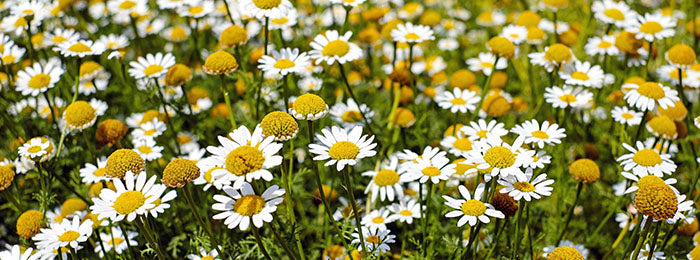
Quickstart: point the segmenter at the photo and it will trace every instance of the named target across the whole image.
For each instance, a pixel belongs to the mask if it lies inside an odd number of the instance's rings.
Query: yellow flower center
[[[127,10],[132,8],[136,6],[136,2],[128,0],[127,0],[123,2],[119,5],[120,10],[121,9]]]
[[[28,85],[30,88],[37,89],[41,89],[49,86],[51,80],[50,76],[44,73],[38,73],[30,78]]]
[[[435,88],[433,87],[426,87],[424,91],[423,90],[424,95],[428,97],[433,98],[435,97],[437,93]]]
[[[52,40],[53,43],[61,43],[67,41],[67,38],[64,37],[60,35],[56,35],[58,36],[53,37]]]
[[[119,237],[115,237],[114,239],[109,239],[111,240],[107,243],[114,246],[117,245],[118,245],[124,242],[125,241],[124,239]]]
[[[106,169],[104,168],[99,168],[97,169],[93,172],[93,174],[94,176],[99,177],[103,177],[105,175]]]
[[[362,120],[362,116],[360,112],[356,110],[351,110],[347,111],[342,114],[341,118],[344,122],[353,123]]]
[[[368,242],[374,244],[379,244],[381,241],[379,237],[375,235],[370,235],[372,236],[369,236],[365,238],[366,242]]]
[[[484,68],[493,68],[494,64],[489,62],[481,62],[481,66]]]
[[[622,115],[621,115],[624,119],[628,119],[628,120],[633,118],[634,116],[633,114],[629,113],[622,113]]]
[[[462,211],[465,215],[474,216],[480,216],[484,214],[487,208],[485,204],[481,201],[472,199],[473,200],[468,200],[461,205],[461,209]]]
[[[253,2],[257,8],[264,9],[268,10],[277,7],[281,4],[282,0],[253,0]]]
[[[145,68],[143,72],[147,76],[151,76],[162,71],[163,70],[163,66],[156,64],[152,64]]]
[[[192,6],[194,7],[190,7],[189,11],[190,13],[195,15],[198,14],[202,13],[204,10],[204,8],[200,6]]]
[[[173,40],[183,40],[187,38],[187,34],[186,30],[182,27],[178,26],[176,26],[172,28],[172,30],[170,36]]]
[[[549,47],[545,53],[544,57],[548,60],[555,63],[562,63],[568,61],[572,59],[572,54],[570,49],[566,45],[560,44],[554,44],[550,46]]]
[[[539,130],[536,130],[531,133],[532,136],[535,137],[539,139],[548,139],[549,137],[547,133],[543,131]]]
[[[291,68],[295,66],[295,63],[288,59],[285,58],[278,60],[274,65],[275,68],[282,69],[286,69]]]
[[[486,138],[486,136],[489,131],[487,130],[481,130],[476,133],[479,137],[484,138]]]
[[[7,56],[3,56],[2,59],[3,63],[7,64],[14,63],[15,57],[12,55],[5,55]]]
[[[409,40],[416,40],[420,39],[420,36],[418,34],[411,32],[412,33],[407,33],[405,36],[406,39]]]
[[[400,176],[399,175],[396,171],[388,169],[381,169],[374,178],[375,183],[379,186],[390,186],[396,184],[399,180]]]
[[[239,214],[245,217],[249,217],[261,212],[265,205],[265,201],[261,196],[250,194],[252,195],[246,195],[242,197],[235,202],[233,206],[234,211]]]
[[[658,100],[664,97],[665,97],[665,93],[662,87],[658,83],[654,82],[645,82],[647,83],[640,84],[637,90],[641,95],[651,98],[655,100]]]
[[[522,192],[530,192],[535,191],[535,186],[528,182],[517,182],[513,184],[513,188],[514,188]]]
[[[567,103],[572,103],[577,101],[577,99],[574,95],[570,94],[565,94],[561,96],[560,95],[559,99]]]
[[[200,258],[202,260],[213,260],[215,259],[211,256],[205,256]]]
[[[86,45],[81,42],[77,42],[69,47],[68,50],[79,53],[87,52],[91,52],[93,50],[88,46]]]
[[[649,121],[648,126],[657,134],[665,138],[670,138],[674,137],[677,133],[677,128],[674,122],[668,116],[662,115],[663,116],[658,116]]]
[[[155,135],[154,134],[158,131],[155,129],[151,129],[146,131],[145,130],[144,135],[149,136]]]
[[[455,140],[454,144],[453,142],[453,147],[459,150],[464,151],[468,151],[472,149],[472,142],[467,138],[463,137]]]
[[[659,23],[655,21],[647,21],[640,26],[639,31],[643,33],[650,34],[655,34],[663,30],[664,29],[662,25]]]
[[[347,141],[341,141],[332,145],[329,150],[329,156],[334,160],[351,159],[355,159],[360,152],[359,147],[355,144],[351,142]]]
[[[551,252],[547,255],[547,260],[582,260],[584,259],[580,252],[574,248],[573,247],[565,246],[561,246],[556,248]]]
[[[245,146],[241,146],[235,149],[228,154],[226,158],[225,165],[226,170],[227,170],[235,175],[240,176],[262,169],[265,159],[262,152],[255,147],[247,145]]]
[[[662,163],[662,160],[659,154],[655,151],[651,149],[641,149],[635,153],[633,157],[633,161],[639,165],[647,167],[658,165]]]
[[[313,94],[308,93],[298,97],[292,105],[292,108],[297,112],[305,116],[310,114],[315,115],[322,112],[326,111],[327,106],[323,99],[318,96]]]
[[[496,146],[488,149],[484,154],[483,158],[490,166],[503,169],[504,168],[508,168],[514,164],[516,159],[514,154],[508,149],[502,146]]]
[[[584,81],[589,80],[590,78],[586,73],[577,71],[575,73],[574,71],[571,75],[572,78]]]
[[[612,19],[617,21],[621,21],[625,19],[625,17],[623,13],[620,10],[612,8],[611,9],[607,9],[604,11],[604,15]]]
[[[638,190],[634,199],[635,207],[642,213],[647,216],[651,217],[655,220],[664,221],[674,216],[678,208],[678,201],[675,193],[667,184],[662,184],[656,185],[643,186]]]
[[[67,107],[64,113],[64,119],[70,127],[80,127],[90,123],[96,118],[96,112],[94,108],[87,102],[83,101],[76,101]]]
[[[128,149],[119,149],[111,154],[108,158],[107,164],[105,168],[107,176],[115,178],[123,178],[127,171],[131,171],[135,174],[139,173],[144,169],[145,165],[143,158],[141,158],[139,154],[132,150]]]
[[[324,56],[337,56],[341,57],[345,55],[349,52],[350,48],[350,46],[347,42],[340,40],[333,40],[326,44],[327,45],[323,48],[322,53]]]
[[[17,28],[22,28],[27,26],[28,24],[28,23],[24,17],[20,17],[15,21],[14,26]]]
[[[58,241],[67,242],[75,241],[80,235],[81,234],[75,231],[70,230],[65,232],[57,238],[60,240]]]
[[[440,169],[436,167],[432,166],[431,166],[424,168],[421,172],[425,175],[431,177],[439,176],[441,173]]]
[[[153,151],[151,147],[146,145],[142,145],[137,148],[140,152],[144,154],[148,154],[152,152]]]
[[[146,198],[141,192],[137,191],[126,191],[117,197],[114,203],[113,207],[118,214],[126,215],[131,213],[135,211],[145,204]]]
[[[463,105],[467,103],[464,99],[460,97],[457,97],[455,98],[450,101],[453,105]]]
[[[399,213],[400,215],[407,216],[412,216],[413,214],[414,213],[409,210],[405,209],[403,211],[402,209]]]
[[[607,41],[601,41],[597,46],[598,48],[605,49],[609,48],[613,46],[613,44]]]
[[[373,223],[378,224],[384,223],[385,219],[381,216],[376,216],[378,217],[374,217],[372,220]]]
[[[287,23],[289,20],[289,19],[285,17],[280,17],[282,18],[272,19],[270,20],[271,22],[279,25],[283,25]]]

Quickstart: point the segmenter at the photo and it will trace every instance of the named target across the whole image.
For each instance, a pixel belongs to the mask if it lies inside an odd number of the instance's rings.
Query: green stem
[[[368,252],[365,243],[364,237],[361,226],[361,221],[358,210],[357,205],[354,194],[354,190],[352,184],[350,180],[350,175],[352,171],[351,166],[346,165],[346,170],[344,176],[345,188],[350,198],[351,205],[352,209],[352,213],[355,218],[355,223],[359,236],[360,243],[362,248],[362,252]]]
[[[661,222],[659,222],[655,224],[655,229],[651,243],[649,253],[648,251],[648,256],[647,260],[652,260],[653,255],[654,257],[654,252],[656,245],[658,237],[661,224]],[[681,221],[683,220],[678,220]]]
[[[232,128],[234,131],[237,127],[236,122],[234,118],[234,111],[231,105],[229,94],[225,87],[225,75],[221,74],[220,77],[221,81],[220,90],[223,95],[225,99],[225,101],[228,111],[228,115]]]
[[[168,105],[161,90],[161,87],[159,82],[158,79],[154,79],[155,84],[156,88],[156,91],[162,103],[162,107],[164,111],[164,115],[165,114],[168,127],[168,130],[170,130],[172,137],[175,141],[177,138],[177,134],[175,129],[173,126],[167,107]],[[179,145],[175,145],[177,154],[181,154],[180,146]],[[166,146],[169,147],[171,146]]]
[[[182,188],[185,198],[192,212],[196,219],[203,228],[207,234],[210,238],[210,243],[222,257],[225,256],[221,250],[219,246],[220,244],[212,233],[211,228],[208,224],[204,222],[199,213],[196,205],[189,190],[188,184]]]
[[[272,259],[265,248],[263,242],[262,244],[261,236],[260,236],[258,228],[253,225],[252,226],[252,227],[256,242],[257,243],[259,248],[262,252],[266,259],[271,260],[273,260]]]
[[[577,185],[577,190],[576,194],[575,199],[568,212],[566,216],[565,223],[558,237],[557,242],[555,245],[558,245],[561,241],[563,239],[564,235],[566,232],[575,208],[581,193],[583,187],[583,183],[579,182]]]
[[[349,94],[354,101],[359,103],[360,102],[355,96],[347,78],[347,76],[345,72],[343,64],[339,63],[338,64],[338,65],[340,69],[341,75],[346,87]],[[376,134],[378,132],[374,132],[369,121],[365,115],[365,111],[362,111],[362,109],[360,109],[360,113],[364,122],[370,133]]]
[[[491,72],[488,76],[484,85],[481,90],[481,94],[479,102],[475,112],[472,115],[472,120],[476,119],[479,110],[480,110],[486,96],[489,89],[492,78],[496,71],[496,65],[500,59],[498,55],[494,63],[494,66]]]
[[[515,220],[515,238],[513,241],[512,249],[511,254],[511,258],[514,259],[517,254],[520,242],[520,223],[524,209],[523,207],[525,202],[521,199],[518,203],[518,213]],[[554,245],[558,245],[558,243]],[[496,180],[491,180],[494,181]]]
[[[643,228],[642,229],[642,233],[640,234],[639,239],[636,244],[635,248],[631,256],[637,256],[639,253],[643,244],[644,244],[647,238],[648,233],[651,228],[652,223],[653,225],[653,221],[651,218],[647,218],[647,220]]]

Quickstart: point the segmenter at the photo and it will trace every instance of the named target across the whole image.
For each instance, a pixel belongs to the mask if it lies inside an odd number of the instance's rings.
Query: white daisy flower
[[[465,153],[465,158],[469,161],[475,163],[477,167],[468,171],[486,170],[491,173],[484,177],[488,180],[493,177],[500,176],[504,178],[511,175],[522,175],[524,174],[521,168],[524,164],[531,160],[534,151],[528,151],[521,148],[526,138],[520,135],[511,145],[501,140],[501,138],[487,133],[487,139],[476,143],[471,151]]]
[[[97,165],[90,163],[86,163],[84,167],[79,170],[80,175],[82,178],[82,182],[87,184],[91,184],[109,180],[112,179],[105,176],[105,169],[107,161],[107,157],[103,156],[97,159]]]
[[[135,139],[132,141],[134,148],[133,150],[137,152],[144,160],[148,161],[152,161],[158,159],[162,157],[162,150],[165,148],[157,145],[155,140],[151,139]]]
[[[363,104],[358,105],[353,99],[347,99],[347,103],[338,103],[334,105],[331,108],[329,112],[333,120],[341,124],[346,128],[351,128],[351,127],[364,125],[364,123],[362,115],[364,114],[367,118],[370,123],[371,119],[375,114],[367,105]]]
[[[60,54],[66,57],[72,57],[76,56],[82,58],[93,55],[101,55],[107,48],[100,42],[94,42],[90,40],[77,40],[75,41],[66,41],[57,45],[54,49],[55,51],[60,52]]]
[[[653,14],[647,13],[643,15],[638,15],[634,21],[627,25],[626,30],[631,33],[634,33],[637,39],[643,39],[649,42],[652,42],[656,39],[660,39],[659,40],[673,36],[675,33],[676,22],[672,18],[664,16],[660,14]]]
[[[504,127],[504,123],[499,122],[496,120],[492,120],[487,123],[484,119],[480,119],[477,121],[471,121],[468,126],[466,125],[462,127],[459,131],[463,133],[467,136],[472,140],[486,140],[488,133],[499,138],[509,133]]]
[[[303,93],[320,90],[323,84],[323,80],[319,78],[310,76],[302,79],[298,82],[298,86],[299,88],[302,92]]]
[[[30,247],[25,248],[22,253],[22,248],[18,245],[11,245],[13,246],[7,245],[7,250],[0,251],[0,259],[15,260],[32,260],[39,259],[40,255]]]
[[[569,48],[562,44],[556,44],[545,47],[544,52],[535,52],[528,54],[531,64],[543,66],[547,72],[552,72],[556,69],[563,68],[567,66],[572,64],[576,60],[577,60],[570,48]],[[552,49],[550,52],[550,47]]]
[[[502,193],[507,194],[517,201],[518,201],[524,198],[527,202],[533,199],[539,199],[544,196],[550,196],[553,188],[549,186],[555,182],[551,179],[547,179],[547,175],[543,173],[532,179],[533,176],[532,169],[527,169],[524,175],[516,175],[498,179],[498,184],[506,186],[499,191]]]
[[[502,30],[500,36],[504,37],[513,43],[513,44],[518,45],[527,40],[528,30],[527,28],[523,26],[516,25],[510,24],[512,25],[505,26]]]
[[[403,183],[408,182],[410,178],[407,173],[407,169],[399,166],[398,157],[394,156],[390,156],[388,161],[383,162],[378,171],[368,171],[363,173],[362,175],[372,177],[372,179],[367,186],[365,190],[365,194],[371,193],[371,200],[374,201],[378,198],[382,201],[386,200],[393,201],[397,198],[402,198],[404,195]]]
[[[408,168],[408,176],[412,180],[417,180],[421,183],[426,183],[430,181],[435,184],[447,179],[456,172],[456,165],[449,162],[451,161],[447,158],[445,152],[441,151],[431,158],[421,157],[416,158],[414,162],[409,162],[402,164],[401,168]]]
[[[630,218],[627,214],[628,213],[616,213],[615,217],[615,221],[618,222],[618,226],[622,229],[626,227],[628,227],[628,231],[632,231],[638,222],[636,216],[631,219]],[[628,224],[630,221],[629,226]]]
[[[466,63],[469,67],[469,70],[476,72],[481,72],[485,75],[490,75],[494,69],[498,70],[502,70],[507,68],[507,59],[498,59],[498,63],[496,64],[497,57],[492,54],[493,53],[487,52],[482,52],[478,54],[477,58],[473,58],[467,59]]]
[[[142,124],[132,132],[132,136],[136,139],[153,139],[159,136],[166,131],[167,127],[166,124],[160,121],[155,117],[153,120]]]
[[[673,65],[663,65],[656,69],[656,73],[662,81],[668,82],[674,85],[679,85],[680,81],[679,82],[679,77],[678,68]],[[681,76],[685,87],[687,81],[688,83],[688,74],[685,70],[681,70]]]
[[[217,249],[214,249],[208,252],[205,248],[201,247],[199,251],[199,254],[189,254],[186,259],[193,260],[220,260],[222,259],[218,257],[218,253]],[[220,250],[220,245],[219,248]]]
[[[157,78],[163,76],[167,72],[169,68],[175,64],[175,58],[172,54],[168,53],[164,54],[160,53],[156,53],[155,55],[148,53],[145,58],[143,57],[138,57],[137,61],[132,61],[128,64],[131,68],[128,71],[130,75],[136,79],[149,78]]]
[[[657,251],[651,252],[651,248],[649,244],[647,243],[644,248],[642,248],[637,256],[637,260],[661,260],[666,259],[665,253],[661,251]],[[659,249],[658,244],[655,249]]]
[[[247,14],[260,20],[264,17],[271,19],[279,18],[287,14],[291,10],[295,8],[289,0],[269,1],[240,0],[239,4],[243,13]]]
[[[620,174],[632,183],[630,186],[623,190],[623,194],[629,194],[637,191],[639,188],[638,184],[640,181],[645,182],[649,182],[649,180],[653,180],[662,181],[666,184],[677,194],[679,194],[679,192],[673,185],[677,183],[677,179],[673,178],[669,178],[664,180],[657,176],[647,173],[649,172],[644,172],[638,175],[623,170]],[[648,180],[641,180],[646,179]]]
[[[394,41],[399,42],[404,42],[409,44],[413,44],[420,43],[424,41],[429,41],[435,39],[433,31],[429,26],[421,25],[415,25],[410,22],[404,24],[398,24],[396,28],[391,31],[391,35]]]
[[[55,147],[53,141],[45,137],[34,137],[26,142],[18,148],[19,155],[25,158],[35,161],[43,162],[53,158],[56,152]]]
[[[366,214],[362,217],[361,224],[366,227],[372,231],[377,230],[387,230],[386,224],[393,222],[393,219],[389,218],[390,212],[383,208],[379,208],[381,209],[374,210]]]
[[[258,68],[267,73],[278,73],[284,76],[290,73],[303,74],[310,62],[309,58],[305,52],[300,53],[298,49],[285,48],[278,51],[272,49],[272,55],[265,55],[257,62],[259,63]]]
[[[27,50],[25,49],[13,44],[9,45],[4,46],[4,51],[1,52],[0,60],[2,61],[5,66],[14,64],[20,61]]]
[[[662,177],[665,174],[670,174],[674,173],[676,169],[676,165],[671,159],[671,154],[661,154],[649,146],[645,146],[641,141],[637,141],[636,148],[626,143],[622,144],[624,148],[630,152],[630,153],[620,156],[617,160],[623,168],[624,171],[628,171],[632,170],[633,173],[639,176],[643,176],[648,174],[652,174],[658,177]]]
[[[564,128],[559,128],[558,124],[550,124],[549,121],[543,121],[541,127],[535,118],[530,121],[526,121],[519,125],[517,125],[510,131],[525,138],[524,143],[527,144],[537,144],[539,148],[544,148],[545,144],[550,145],[560,144],[562,138],[566,137],[565,130]]]
[[[108,49],[113,50],[118,50],[126,47],[129,45],[129,41],[127,37],[123,35],[111,34],[107,35],[101,35],[99,39],[97,41],[102,44]],[[184,1],[178,1],[181,2],[186,2]]]
[[[473,142],[470,138],[466,137],[462,131],[457,131],[456,136],[452,135],[447,135],[441,140],[440,145],[447,149],[449,153],[456,156],[460,156],[464,153],[472,149]]]
[[[20,92],[24,95],[38,96],[40,93],[44,93],[49,89],[54,87],[57,82],[58,82],[65,71],[62,67],[59,59],[51,59],[43,65],[41,63],[37,62],[32,65],[17,73],[15,85],[16,85],[16,90]]]
[[[177,13],[182,17],[191,17],[196,19],[204,17],[215,11],[214,1],[206,1],[192,0],[187,2],[189,3],[186,5],[182,5],[177,9]]]
[[[417,200],[409,197],[404,197],[399,200],[399,203],[394,203],[387,208],[393,213],[393,214],[388,217],[396,221],[412,224],[414,219],[419,219],[421,216],[421,207]]]
[[[479,103],[480,99],[476,92],[471,91],[467,90],[462,90],[459,88],[455,88],[451,91],[445,91],[439,94],[435,99],[439,106],[444,109],[450,109],[450,112],[454,113],[461,112],[459,113],[474,112],[476,109],[476,105]]]
[[[613,119],[617,122],[621,124],[630,126],[639,125],[641,122],[643,114],[637,111],[631,110],[625,106],[620,107],[614,107],[611,111],[611,115]]]
[[[170,208],[170,204],[166,203],[176,198],[177,194],[175,190],[172,190],[162,195],[167,188],[165,185],[157,184],[152,188],[157,190],[154,193],[159,194],[157,198],[153,203],[153,207],[147,210],[154,218],[158,218],[158,214],[162,214],[166,209]]]
[[[528,168],[537,169],[544,169],[546,163],[547,165],[551,163],[552,156],[548,155],[547,155],[545,151],[538,151],[535,153],[529,153],[532,154],[532,158],[529,162],[524,164],[524,167]]]
[[[196,185],[204,185],[203,190],[206,191],[210,188],[214,186],[217,190],[221,190],[225,186],[230,186],[231,182],[229,181],[223,182],[217,181],[217,177],[212,174],[216,170],[226,170],[221,166],[217,166],[216,159],[210,158],[212,157],[207,157],[197,161],[196,165],[200,170],[200,175],[192,182]]]
[[[593,100],[593,93],[580,87],[573,87],[565,85],[563,88],[557,86],[549,87],[545,89],[546,93],[544,95],[546,102],[551,104],[555,108],[561,108],[563,109],[569,107],[576,109],[582,108],[586,106],[589,102]]]
[[[341,64],[356,60],[363,56],[363,51],[358,45],[348,41],[352,35],[352,31],[347,32],[341,36],[337,30],[327,30],[324,35],[322,34],[317,35],[309,45],[314,49],[309,52],[310,58],[315,59],[315,64],[319,64],[325,61],[329,65],[333,65],[336,61]]]
[[[544,253],[541,255],[546,258],[547,255],[551,252],[558,247],[560,247],[564,246],[573,248],[577,250],[585,260],[588,256],[589,252],[590,251],[583,246],[585,245],[575,244],[568,240],[563,240],[559,242],[558,246],[547,246],[543,248]]]
[[[396,242],[394,241],[395,235],[390,235],[390,230],[386,229],[387,230],[371,230],[365,227],[362,227],[363,237],[365,241],[363,242],[368,251],[375,256],[386,253],[391,250],[388,244]],[[357,244],[357,250],[362,252],[363,248],[360,244],[362,242],[359,237],[359,233],[355,232],[352,235],[353,239],[350,244]]]
[[[591,6],[591,10],[594,14],[595,18],[607,24],[615,25],[619,28],[623,28],[634,22],[638,14],[633,10],[624,2],[618,2],[611,0],[604,0],[600,1],[595,1]]]
[[[656,82],[648,82],[638,85],[632,84],[630,90],[623,96],[629,105],[641,110],[649,110],[653,111],[658,106],[664,109],[674,106],[675,102],[681,100],[678,96],[678,92],[668,87]]]
[[[278,185],[273,185],[268,188],[260,195],[256,195],[252,187],[249,183],[243,183],[238,191],[230,186],[222,188],[227,196],[221,195],[214,195],[213,199],[218,202],[212,205],[213,210],[224,211],[213,216],[214,219],[224,219],[223,224],[230,229],[234,229],[237,227],[242,231],[248,230],[251,221],[256,228],[261,228],[265,222],[271,222],[273,219],[272,213],[276,211],[277,205],[283,202],[283,198],[281,196],[285,194],[285,189],[279,189]]]
[[[54,46],[58,45],[65,42],[75,42],[79,40],[80,35],[72,29],[55,28],[53,31],[44,33],[43,38],[47,45]]]
[[[138,215],[144,215],[148,214],[148,210],[154,207],[156,201],[160,196],[162,191],[156,186],[162,184],[155,184],[157,176],[153,175],[149,179],[146,172],[141,172],[138,176],[134,176],[133,172],[127,171],[123,181],[119,179],[114,179],[113,181],[116,191],[106,188],[102,189],[98,198],[93,198],[94,205],[90,207],[91,213],[98,215],[98,219],[103,219],[108,218],[116,222],[120,221],[126,218],[129,222],[133,221]]]
[[[78,244],[87,241],[93,231],[92,226],[93,222],[88,219],[81,223],[80,216],[74,216],[71,220],[65,219],[60,223],[52,223],[49,228],[42,228],[40,233],[36,235],[32,238],[35,242],[38,248],[42,250],[56,250],[62,247],[67,247],[69,246],[74,249],[78,249]]]
[[[99,254],[100,257],[105,257],[102,249],[102,245],[104,245],[104,252],[109,252],[113,249],[117,254],[121,254],[126,251],[129,246],[136,247],[138,246],[138,241],[135,239],[139,234],[136,232],[126,230],[127,236],[124,235],[121,228],[112,227],[110,233],[100,233],[100,238],[102,242],[97,244],[94,252]]]
[[[312,159],[316,161],[323,160],[329,160],[323,165],[327,167],[336,164],[337,171],[343,170],[346,165],[354,166],[360,159],[376,155],[376,151],[373,150],[377,144],[373,142],[375,136],[362,135],[363,128],[360,126],[356,126],[350,129],[333,126],[329,129],[325,128],[321,130],[322,134],[316,134],[316,138],[320,141],[320,144],[314,143],[309,144],[310,152],[317,155]]]
[[[458,189],[463,199],[455,199],[449,196],[443,195],[442,198],[445,199],[445,205],[455,209],[444,215],[448,218],[460,217],[456,225],[460,227],[467,223],[471,226],[475,226],[479,221],[486,224],[490,223],[489,217],[498,218],[505,218],[505,215],[501,212],[495,209],[491,204],[482,202],[481,201],[484,191],[484,184],[482,183],[477,186],[472,199],[472,196],[466,187],[462,185],[458,186]]]
[[[615,37],[611,35],[603,35],[605,36],[598,37],[596,36],[589,38],[584,48],[586,52],[589,56],[602,55],[613,56],[617,56],[620,52],[615,45]]]
[[[599,89],[603,87],[604,80],[605,74],[599,65],[593,65],[588,62],[582,62],[578,60],[574,62],[573,66],[568,66],[564,67],[562,71],[558,75],[564,80],[566,85],[576,85],[590,87]]]

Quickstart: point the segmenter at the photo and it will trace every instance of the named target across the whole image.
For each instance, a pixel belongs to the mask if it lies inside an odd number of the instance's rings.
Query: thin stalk
[[[164,111],[164,113],[166,117],[168,128],[170,131],[173,139],[177,139],[177,134],[175,129],[172,124],[172,121],[169,114],[167,107],[167,103],[161,90],[161,87],[159,82],[158,79],[154,79],[156,90],[162,104],[162,107]],[[175,145],[177,154],[181,154],[180,146],[179,145]]]
[[[196,219],[203,228],[207,234],[210,238],[210,242],[214,248],[215,248],[219,255],[224,256],[224,255],[219,246],[220,244],[212,233],[211,228],[208,224],[204,222],[200,215],[198,211],[195,203],[189,190],[189,187],[186,186],[182,188],[186,200],[192,212]]]
[[[635,138],[633,143],[636,143],[639,139],[640,135],[642,131],[642,128],[644,128],[646,122],[646,118],[649,111],[646,108],[641,119],[642,120],[639,125],[637,131],[635,135]]]
[[[563,238],[563,237],[566,232],[575,208],[581,193],[583,187],[583,183],[579,182],[577,185],[577,190],[576,194],[575,199],[568,212],[566,217],[564,226],[561,231],[558,237],[556,245],[560,243]]]
[[[324,205],[324,206],[328,220],[331,224],[335,224],[334,223],[333,215],[331,211],[324,192],[320,175],[318,168],[317,162],[313,160],[311,155],[309,152],[309,159],[311,162],[312,168],[315,174],[317,184],[319,191],[320,198]],[[308,125],[308,129],[309,143],[313,143],[314,137],[313,121],[307,120]]]
[[[427,191],[428,193],[424,202],[425,206],[425,219],[423,219],[422,224],[422,231],[423,237],[422,241],[423,257],[427,257],[427,242],[428,232],[427,225],[429,216],[428,213],[430,212],[429,207],[429,201],[430,203],[433,188],[433,184],[432,181],[428,180],[427,185],[428,183]]]
[[[80,79],[79,80],[80,72],[81,58],[76,58],[76,72],[75,81],[74,92],[72,98],[71,103],[74,103],[77,99],[79,91],[79,87]]]
[[[129,255],[134,259],[138,259],[134,254],[134,253],[129,240],[128,234],[126,230],[122,224],[118,225],[120,228],[124,237],[125,243],[127,244],[127,248],[129,252]],[[112,242],[113,248],[116,246],[113,239],[113,241],[112,241],[109,242]],[[104,249],[104,245],[102,245],[103,247],[103,251]]]
[[[637,256],[639,253],[643,244],[644,244],[647,238],[648,233],[651,228],[652,223],[653,225],[653,220],[652,220],[648,218],[643,228],[642,227],[642,232],[640,235],[634,250],[631,256]]]
[[[278,243],[282,245],[284,251],[288,254],[290,259],[292,260],[296,260],[296,257],[292,250],[291,250],[287,244],[287,241],[284,241],[280,235],[278,231],[275,227],[275,226],[271,224],[270,226],[271,230],[272,228],[273,234]]]
[[[348,92],[351,97],[355,102],[359,102],[359,101],[355,96],[350,85],[345,72],[343,64],[338,63],[342,77]],[[365,115],[365,110],[364,112],[361,108],[360,113],[365,124],[370,132],[374,134],[377,134],[377,132],[373,131],[369,121]]]
[[[265,248],[262,242],[261,237],[259,233],[258,228],[253,225],[252,226],[253,232],[258,246],[267,260],[272,260],[272,259]]]
[[[497,56],[495,61],[494,63],[494,67],[491,72],[488,76],[484,85],[481,90],[481,96],[478,105],[475,112],[472,116],[472,120],[473,120],[477,117],[479,109],[480,109],[487,94],[492,78],[496,71],[496,65],[498,62],[501,56]]]
[[[661,224],[661,222],[659,222],[655,224],[655,229],[651,243],[649,252],[647,260],[651,260],[654,255],[654,252],[656,245],[658,237]]]
[[[359,213],[357,207],[357,205],[353,191],[354,191],[352,184],[350,180],[350,175],[352,171],[351,167],[347,164],[344,178],[346,191],[350,198],[352,210],[352,213],[355,217],[355,223],[359,236],[360,243],[362,248],[362,252],[368,252],[365,243],[365,241],[361,226],[361,221],[359,217]]]
[[[155,241],[155,238],[152,232],[145,223],[141,216],[136,218],[136,223],[143,232],[145,238],[150,245],[156,253],[159,259],[163,260],[164,259],[168,259],[167,255],[163,253],[161,249],[159,244]]]
[[[521,200],[518,203],[518,213],[515,220],[515,238],[513,241],[512,249],[511,254],[511,258],[514,259],[517,254],[520,242],[520,222],[522,218],[522,214],[524,210],[523,205],[524,207],[524,202],[525,201]],[[555,245],[559,245],[558,241]]]
[[[280,169],[282,176],[283,183],[285,186],[287,197],[285,200],[286,201],[287,215],[289,222],[290,226],[294,227],[296,223],[296,219],[292,203],[292,195],[290,181],[288,176],[291,175],[292,168],[289,166],[288,171],[284,169],[286,165],[283,157],[283,163]],[[300,237],[298,232],[295,232],[295,237],[297,249],[301,260],[305,260],[304,252],[303,250],[303,246],[301,243]],[[283,145],[282,154],[285,155],[284,148]],[[273,229],[273,231],[277,231]]]
[[[55,129],[60,129],[58,125],[54,109],[54,107],[48,96],[47,92],[43,92],[43,95],[50,109],[52,120],[53,125],[57,128]]]
[[[232,128],[232,130],[237,128],[236,122],[234,118],[234,113],[233,109],[231,105],[229,94],[225,87],[225,75],[221,74],[220,77],[221,82],[220,89],[221,92],[224,96],[226,105],[228,110],[229,120],[231,124]]]

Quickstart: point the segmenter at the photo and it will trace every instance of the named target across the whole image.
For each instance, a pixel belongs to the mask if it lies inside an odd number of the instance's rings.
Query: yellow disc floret
[[[161,181],[165,185],[172,188],[179,188],[183,187],[186,183],[190,182],[197,178],[200,174],[200,170],[192,160],[181,158],[177,158],[173,160],[165,167]]]
[[[128,149],[119,149],[112,153],[108,158],[107,163],[105,169],[106,170],[105,175],[114,178],[123,178],[126,174],[127,171],[130,171],[136,175],[142,172],[145,168],[145,163],[144,158],[140,157],[138,153],[132,150]]]

